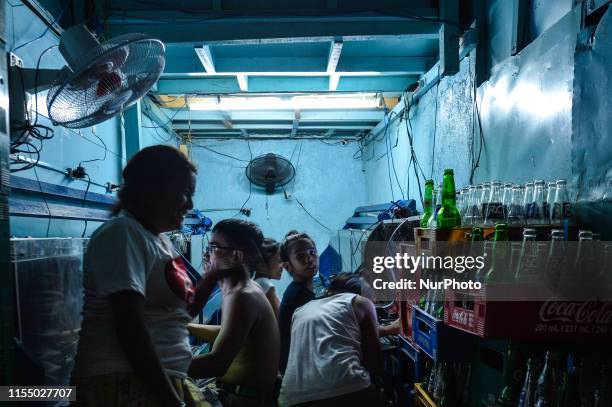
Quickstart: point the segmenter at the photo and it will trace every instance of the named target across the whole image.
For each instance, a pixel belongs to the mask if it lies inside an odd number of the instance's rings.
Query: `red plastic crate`
[[[413,316],[413,308],[418,302],[420,294],[419,290],[400,290],[398,293],[398,303],[400,307],[400,317],[401,335],[412,343],[414,343],[412,324]],[[407,253],[411,254],[415,252],[415,245],[413,241],[409,243],[402,243],[400,246],[400,251],[402,254]],[[416,272],[418,277],[418,269]]]
[[[592,341],[612,339],[612,302],[578,301],[488,301],[485,287],[474,294],[450,290],[446,290],[444,320],[447,325],[463,330],[484,338],[497,339],[530,340],[585,340]],[[465,308],[461,299],[466,295],[474,301]]]

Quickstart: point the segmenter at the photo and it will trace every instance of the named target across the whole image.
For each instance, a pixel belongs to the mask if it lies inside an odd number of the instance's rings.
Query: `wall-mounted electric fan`
[[[59,50],[68,64],[61,70],[42,69],[38,70],[13,67],[22,71],[11,76],[23,81],[21,86],[14,87],[12,97],[21,97],[20,103],[11,105],[17,107],[17,112],[13,111],[15,117],[25,117],[23,110],[23,89],[39,91],[49,89],[47,96],[47,110],[53,124],[71,128],[82,128],[91,126],[111,118],[138,101],[157,81],[165,66],[165,49],[162,42],[143,34],[126,34],[100,43],[84,25],[78,25],[65,30],[60,39]]]
[[[277,187],[283,186],[290,182],[295,177],[295,169],[289,160],[285,158],[271,153],[254,158],[246,167],[246,176],[252,183],[265,189],[267,194],[272,194]]]

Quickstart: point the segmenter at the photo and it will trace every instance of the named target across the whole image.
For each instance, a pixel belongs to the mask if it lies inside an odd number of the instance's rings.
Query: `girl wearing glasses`
[[[318,273],[319,259],[315,243],[311,237],[306,234],[292,230],[288,232],[280,247],[280,257],[293,280],[285,290],[279,309],[279,324],[281,345],[280,362],[280,372],[284,373],[287,363],[291,340],[291,325],[293,315],[296,309],[302,306],[315,298],[312,288],[313,277]]]

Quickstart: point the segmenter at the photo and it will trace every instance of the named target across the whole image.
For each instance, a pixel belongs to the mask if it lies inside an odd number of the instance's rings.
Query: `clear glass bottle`
[[[430,228],[435,228],[436,226],[437,214],[439,208],[438,204],[439,205],[441,198],[439,194],[440,193],[440,189],[434,189],[433,192],[432,206],[431,213],[432,213],[428,221],[427,227]]]
[[[482,184],[482,187],[479,204],[480,202],[480,211],[482,218],[480,225],[483,225],[486,215],[486,207],[490,198],[491,186],[490,182],[486,182]]]
[[[523,237],[519,259],[516,265],[514,277],[516,281],[524,282],[528,281],[530,282],[537,281],[539,278],[538,274],[540,271],[538,264],[536,236],[536,230],[532,228],[525,228],[523,231]]]
[[[571,207],[568,194],[567,187],[567,183],[565,179],[561,179],[556,181],[556,189],[552,216],[551,221],[554,225],[558,225],[562,224],[564,220],[568,220],[572,217],[571,211]]]
[[[534,225],[540,225],[548,223],[544,215],[544,199],[545,201],[544,189],[545,181],[541,180],[536,180],[534,183],[534,191],[533,198],[531,204],[531,210],[530,215],[527,219],[527,224]]]
[[[523,214],[525,222],[527,223],[527,219],[531,217],[532,210],[532,206],[534,190],[534,182],[529,182],[525,184],[523,200],[522,204],[523,206]]]
[[[471,225],[476,226],[482,226],[483,215],[481,211],[481,206],[482,202],[481,200],[483,187],[481,183],[474,188],[472,199],[471,214],[472,219],[471,220]]]
[[[547,187],[544,204],[544,215],[548,222],[546,223],[551,223],[552,219],[552,209],[556,192],[556,182],[549,182]]]
[[[465,197],[465,205],[463,209],[463,213],[461,213],[461,217],[464,225],[472,225],[473,220],[472,213],[472,207],[474,195],[474,190],[475,192],[474,186],[470,185],[467,189]]]
[[[485,207],[484,216],[485,217],[484,224],[490,226],[494,226],[498,222],[504,222],[504,213],[502,201],[501,181],[492,181],[490,184],[490,191],[487,203]]]
[[[503,185],[502,199],[502,203],[504,211],[504,219],[508,219],[507,218],[509,211],[513,193],[513,184],[508,182]]]
[[[593,233],[589,230],[580,230],[578,236],[579,240],[573,270],[576,275],[574,277],[577,282],[583,282],[587,280],[591,280],[598,276],[599,272],[598,268],[596,266],[595,252],[594,248]]]
[[[512,197],[508,213],[507,222],[511,225],[520,225],[524,223],[523,199],[525,192],[525,187],[521,185],[513,186],[512,193]]]
[[[561,278],[565,278],[567,274],[567,251],[564,233],[564,231],[559,229],[553,229],[551,232],[551,241],[549,247],[549,252],[546,260],[545,275],[545,282],[553,289],[557,287]]]

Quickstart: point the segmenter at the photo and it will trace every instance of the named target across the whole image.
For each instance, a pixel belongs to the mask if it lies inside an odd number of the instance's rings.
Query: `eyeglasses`
[[[206,253],[212,253],[218,250],[236,250],[234,249],[236,248],[232,247],[221,246],[214,243],[210,243],[206,248]]]

